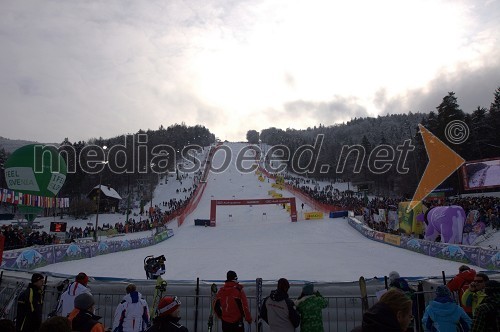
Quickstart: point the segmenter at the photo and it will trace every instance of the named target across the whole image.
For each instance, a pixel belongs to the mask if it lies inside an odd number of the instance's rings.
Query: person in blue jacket
[[[436,331],[444,332],[469,331],[471,327],[472,321],[463,308],[458,305],[451,297],[451,293],[447,286],[441,285],[436,288],[436,298],[426,307],[422,321],[425,331],[435,332]]]

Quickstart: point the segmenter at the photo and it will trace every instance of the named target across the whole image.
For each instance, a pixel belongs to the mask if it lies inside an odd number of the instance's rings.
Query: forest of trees
[[[500,87],[494,91],[492,103],[488,109],[482,107],[464,112],[460,107],[454,92],[449,92],[435,110],[428,113],[393,114],[374,118],[355,118],[346,123],[329,126],[321,125],[303,130],[289,129],[284,130],[272,127],[261,131],[248,130],[246,138],[251,144],[265,143],[272,146],[280,145],[286,147],[290,150],[289,165],[299,173],[312,178],[351,181],[355,184],[367,184],[373,193],[389,196],[400,195],[412,196],[427,164],[427,155],[418,130],[418,124],[422,124],[467,161],[496,157],[500,156]],[[176,124],[166,128],[162,126],[157,130],[140,131],[136,134],[124,135],[111,138],[94,138],[87,141],[70,142],[67,138],[60,145],[61,154],[66,160],[69,169],[76,172],[69,173],[60,195],[64,197],[84,197],[102,178],[102,184],[115,188],[120,194],[128,193],[131,188],[139,189],[152,186],[158,182],[159,176],[151,170],[152,165],[141,165],[139,160],[146,159],[150,163],[154,158],[154,147],[160,144],[170,145],[177,160],[181,159],[182,149],[189,145],[208,146],[216,141],[215,135],[202,125],[188,127],[184,124]],[[75,151],[77,154],[88,145],[101,147],[122,145],[126,155],[118,153],[113,157],[128,170],[133,169],[133,172],[112,172],[106,167],[104,171],[93,174],[83,171],[72,154],[64,151]],[[380,146],[390,146],[396,153],[392,167],[378,174],[371,172],[368,163],[370,154],[378,151]],[[463,121],[469,127],[469,137],[463,144],[452,144],[446,139],[445,130],[447,124],[454,120]],[[290,157],[307,145],[316,147],[316,155],[312,158],[318,162],[307,164],[312,156],[297,161]],[[398,148],[404,145],[408,140],[415,149],[408,152],[404,161],[405,172],[396,166]],[[364,147],[365,157],[362,164],[356,164],[356,153],[347,154],[342,150],[347,146]],[[457,192],[461,187],[459,172],[449,177],[441,187],[450,188]],[[0,146],[0,167],[10,155]],[[0,188],[6,186],[2,173],[0,177]],[[172,161],[168,166],[170,171],[176,171]],[[147,142],[140,143],[141,137],[147,137]],[[318,143],[322,138],[321,149]]]
[[[368,184],[372,192],[387,195],[403,195],[411,197],[424,171],[428,161],[424,145],[418,130],[418,123],[424,126],[467,161],[500,156],[500,87],[495,91],[489,110],[479,106],[468,114],[460,108],[454,92],[449,92],[438,106],[428,114],[423,113],[394,114],[372,118],[355,118],[344,124],[314,127],[303,130],[270,128],[262,130],[256,140],[254,131],[249,131],[248,140],[253,139],[272,146],[285,145],[290,151],[290,156],[285,156],[291,169],[298,170],[308,177],[347,180],[361,184]],[[411,140],[411,144],[416,148],[408,153],[404,167],[409,170],[404,174],[397,170],[395,165],[381,174],[371,172],[367,164],[370,153],[378,146],[389,145],[396,151],[397,147],[403,145],[405,140]],[[445,134],[446,125],[454,120],[464,121],[469,130],[469,137],[463,144],[453,144],[448,141]],[[314,146],[319,135],[324,135],[321,147],[314,158],[318,163],[307,165],[310,158],[304,158],[304,164],[293,165],[292,157],[299,147],[306,145]],[[355,167],[355,154],[350,154],[346,161],[346,154],[342,152],[343,146],[361,145],[365,151],[365,157],[359,173]],[[461,187],[459,170],[439,187],[450,188],[456,193]],[[327,172],[319,166],[330,165]],[[338,172],[338,165],[342,166],[345,162],[345,167]]]

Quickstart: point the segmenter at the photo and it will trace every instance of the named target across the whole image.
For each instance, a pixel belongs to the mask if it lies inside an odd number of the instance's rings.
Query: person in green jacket
[[[303,332],[324,332],[322,314],[322,310],[328,306],[328,302],[318,291],[314,292],[314,286],[312,283],[308,283],[303,286],[302,293],[296,301],[297,309],[301,316],[300,331]]]

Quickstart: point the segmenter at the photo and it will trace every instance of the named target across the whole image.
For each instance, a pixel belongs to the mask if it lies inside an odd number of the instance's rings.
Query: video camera
[[[165,265],[166,259],[164,255],[161,255],[157,257],[151,255],[144,258],[144,268],[146,273],[147,279],[156,279],[161,275],[165,274]]]

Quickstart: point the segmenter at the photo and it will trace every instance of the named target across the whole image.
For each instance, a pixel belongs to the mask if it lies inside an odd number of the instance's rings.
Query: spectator
[[[34,273],[31,278],[31,281],[26,289],[22,292],[20,294],[17,301],[17,306],[16,329],[20,332],[34,332],[38,330],[42,322],[42,288],[44,281],[44,276],[39,273]]]
[[[260,314],[262,318],[270,327],[272,331],[278,331],[282,332],[291,331],[293,332],[300,324],[301,319],[293,301],[288,296],[288,291],[290,287],[288,280],[284,278],[278,280],[277,289],[272,291],[270,295],[264,299]]]
[[[67,289],[61,296],[59,302],[57,311],[58,315],[66,317],[73,311],[75,298],[79,295],[83,293],[87,293],[91,294],[90,290],[87,286],[89,278],[85,273],[81,272],[75,277],[75,281],[69,285]]]
[[[50,318],[43,322],[40,327],[39,332],[71,332],[71,323],[67,318],[58,316],[57,316]]]
[[[113,323],[113,331],[128,332],[143,332],[149,324],[149,311],[147,302],[142,298],[142,294],[137,291],[135,284],[129,284],[126,288],[126,294],[123,299],[117,307],[115,311]]]
[[[301,294],[295,303],[300,316],[300,332],[324,332],[322,314],[322,310],[328,306],[328,302],[318,291],[314,292],[314,286],[312,283],[308,283],[302,288],[302,292]]]
[[[392,271],[389,275],[389,287],[398,289],[402,291],[412,302],[412,314],[419,319],[420,319],[425,308],[424,306],[425,302],[423,295],[417,298],[416,291],[409,285],[407,280],[401,277],[398,272]],[[419,322],[412,321],[410,324],[409,330],[413,331],[415,325],[417,331],[421,331],[421,327]],[[419,308],[419,304],[421,304],[421,308]]]
[[[462,297],[464,293],[468,288],[470,283],[473,282],[477,272],[466,265],[459,266],[459,273],[452,279],[447,283],[447,287],[449,288],[451,292],[458,292],[458,297],[460,304],[467,314],[472,318],[472,307],[465,305],[462,301]]]
[[[223,332],[244,332],[244,325],[243,321],[246,320],[248,324],[252,324],[252,317],[249,308],[247,298],[242,285],[239,285],[237,276],[235,272],[231,270],[227,272],[227,277],[224,286],[217,292],[216,299],[214,306],[214,310],[217,316],[222,322],[222,328]]]
[[[93,296],[88,293],[82,293],[75,297],[74,302],[74,311],[78,310],[78,312],[71,320],[72,331],[85,332],[106,332],[102,323],[98,322],[101,317],[94,315],[95,306],[95,302]]]
[[[160,300],[158,305],[157,312],[157,316],[153,320],[153,325],[146,331],[151,332],[188,332],[188,329],[179,323],[180,318],[180,308],[181,302],[175,297],[165,297]]]
[[[500,282],[493,280],[491,280],[486,283],[485,288],[486,298],[482,302],[476,309],[475,316],[472,326],[471,332],[496,332],[500,331]]]
[[[412,312],[412,302],[400,289],[391,288],[381,296],[380,301],[371,307],[368,311],[364,313],[362,321],[362,327],[355,328],[352,332],[402,332],[407,330],[413,317]]]
[[[484,290],[486,282],[489,281],[489,277],[483,273],[477,273],[472,283],[470,283],[469,287],[463,294],[461,299],[464,304],[469,307],[469,305],[472,309],[473,317],[477,307],[483,300],[487,296]]]
[[[425,310],[422,322],[426,331],[456,332],[457,330],[466,332],[469,331],[472,323],[471,319],[459,305],[452,299],[450,290],[445,285],[441,285],[436,288],[436,298],[429,304]]]
[[[0,331],[5,332],[16,332],[16,328],[15,325],[11,320],[7,319],[0,319]]]

